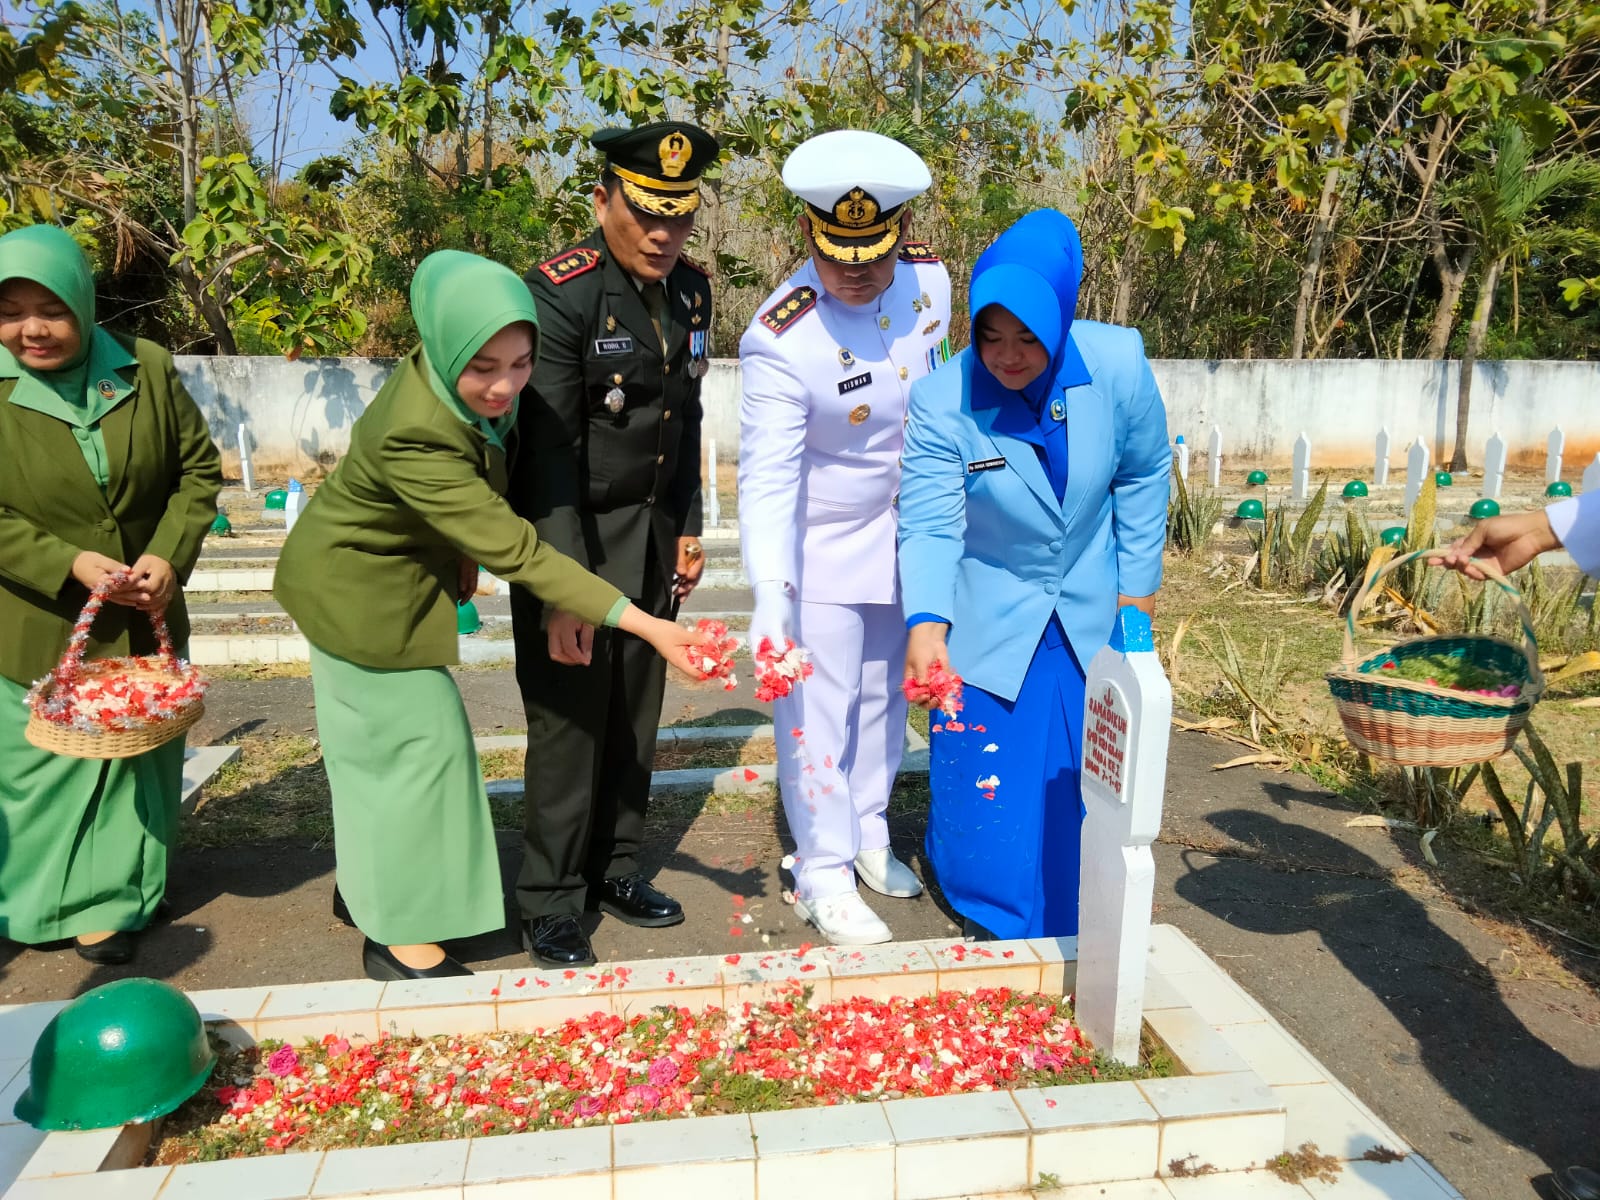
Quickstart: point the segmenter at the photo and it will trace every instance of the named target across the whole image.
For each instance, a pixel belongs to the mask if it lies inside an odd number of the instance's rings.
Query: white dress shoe
[[[865,903],[855,890],[814,900],[797,899],[794,905],[798,914],[817,928],[831,943],[839,945],[869,945],[892,941],[892,932]]]
[[[854,861],[855,870],[861,881],[877,893],[894,898],[906,898],[918,896],[923,890],[922,884],[910,869],[895,856],[888,847],[875,850],[862,850]]]

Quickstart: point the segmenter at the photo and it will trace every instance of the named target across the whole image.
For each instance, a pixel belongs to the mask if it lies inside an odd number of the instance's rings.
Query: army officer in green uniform
[[[669,121],[631,129],[603,129],[590,140],[605,157],[605,172],[592,197],[599,227],[586,239],[532,270],[527,277],[543,319],[541,352],[520,419],[523,449],[509,498],[546,541],[590,568],[650,613],[669,614],[701,573],[700,390],[707,363],[711,310],[710,280],[681,254],[700,201],[699,178],[718,158],[716,139],[692,125]],[[516,889],[534,962],[566,967],[594,961],[580,918],[588,903],[631,924],[653,927],[680,923],[683,909],[643,878],[638,861],[664,684],[662,664],[636,639],[593,628],[574,615],[555,613],[521,589],[512,592],[517,671],[530,733],[525,775],[525,857]]]
[[[79,955],[98,964],[126,963],[164,896],[169,848],[176,837],[184,746],[181,736],[134,758],[107,760],[73,759],[36,748],[25,740],[27,686],[55,668],[89,592],[109,575],[127,571],[130,584],[111,593],[91,631],[88,654],[93,658],[153,652],[156,642],[146,613],[164,612],[180,654],[189,630],[180,587],[198,558],[221,485],[220,459],[204,418],[180,382],[170,354],[149,341],[117,338],[95,323],[94,281],[89,263],[73,238],[61,228],[35,224],[0,239],[0,630],[0,938],[34,944],[73,938]]]
[[[333,802],[338,883],[352,920],[366,935],[362,965],[371,979],[427,978],[471,973],[437,943],[504,927],[504,904],[491,818],[468,716],[447,667],[458,662],[456,603],[475,588],[479,565],[597,626],[624,628],[686,670],[689,631],[640,611],[617,590],[544,543],[505,503],[507,453],[518,402],[538,347],[537,313],[526,286],[510,269],[460,251],[439,251],[422,260],[411,284],[411,302],[422,345],[405,358],[352,429],[351,449],[312,499],[284,545],[275,580],[275,594],[309,639],[318,725]]]

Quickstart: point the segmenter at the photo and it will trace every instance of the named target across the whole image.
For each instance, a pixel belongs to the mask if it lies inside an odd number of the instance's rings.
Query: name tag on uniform
[[[633,338],[624,336],[623,337],[601,338],[595,339],[594,348],[597,356],[612,356],[632,353],[634,347]]]
[[[1003,468],[1007,465],[1007,459],[1002,456],[987,459],[967,462],[966,469],[967,474]]]
[[[870,384],[872,377],[870,371],[839,382],[838,387],[838,394],[843,395]]]

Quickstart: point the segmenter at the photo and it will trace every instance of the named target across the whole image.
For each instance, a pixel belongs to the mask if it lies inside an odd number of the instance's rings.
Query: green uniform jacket
[[[104,493],[96,483],[67,423],[8,402],[16,380],[0,380],[0,630],[0,675],[27,685],[56,666],[87,597],[87,590],[71,578],[72,562],[81,551],[94,551],[128,564],[149,553],[170,562],[181,583],[191,574],[215,512],[222,481],[220,459],[205,419],[182,384],[169,352],[142,338],[134,343],[134,391],[100,421],[110,475]],[[106,604],[94,626],[87,653],[90,658],[152,652],[156,642],[147,616],[130,607]],[[165,613],[175,644],[183,645],[190,630],[181,589]]]
[[[507,482],[506,455],[451,411],[428,386],[419,347],[405,358],[352,429],[350,450],[311,499],[284,545],[275,576],[274,594],[313,644],[337,657],[378,669],[409,669],[456,664],[459,658],[456,610],[459,559],[464,556],[591,624],[606,624],[621,594],[539,539],[533,527],[513,513],[503,497]]]
[[[519,414],[520,447],[510,493],[513,506],[536,525],[540,536],[634,598],[644,596],[647,553],[653,539],[662,580],[669,581],[676,567],[676,540],[701,533],[701,376],[690,370],[692,334],[706,342],[712,319],[710,282],[703,272],[681,259],[665,281],[669,312],[665,355],[639,291],[611,256],[598,229],[577,246],[529,272],[526,277],[539,310],[541,339],[538,360]],[[624,393],[620,411],[610,411],[605,398],[614,387]]]

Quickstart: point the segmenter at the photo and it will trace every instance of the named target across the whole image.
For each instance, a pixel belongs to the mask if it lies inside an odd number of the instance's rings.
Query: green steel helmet
[[[1437,487],[1449,487],[1453,486],[1453,477],[1449,471],[1438,471],[1435,475],[1435,483]]]
[[[1407,533],[1405,526],[1392,526],[1384,529],[1381,533],[1381,542],[1385,545],[1392,545],[1402,543]]]
[[[1241,502],[1236,511],[1236,516],[1240,519],[1264,519],[1265,514],[1262,502],[1258,499],[1251,498]]]
[[[265,497],[264,508],[268,510],[282,510],[286,508],[287,493],[286,489],[275,489],[268,492]]]
[[[219,535],[231,535],[233,531],[230,520],[225,512],[218,512],[211,526],[210,532]]]
[[[1470,516],[1475,519],[1481,519],[1493,517],[1500,515],[1500,507],[1494,499],[1488,498],[1482,498],[1472,504],[1470,511]]]
[[[1344,485],[1342,496],[1348,499],[1368,497],[1369,492],[1367,484],[1360,480],[1353,480]]]
[[[469,635],[479,632],[482,623],[479,611],[473,601],[469,600],[458,604],[457,625],[458,635]]]
[[[1266,471],[1259,469],[1255,469],[1248,473],[1246,481],[1248,485],[1255,486],[1265,485],[1268,481],[1268,475]]]
[[[1549,484],[1544,492],[1547,497],[1571,497],[1573,493],[1571,484],[1565,481],[1557,480]]]
[[[146,978],[129,978],[94,988],[70,1003],[49,1022],[36,1042],[32,1055],[29,1085],[14,1105],[15,1116],[42,1130],[84,1130],[145,1122],[173,1111],[206,1083],[216,1059],[200,1016],[190,999],[169,984]]]

